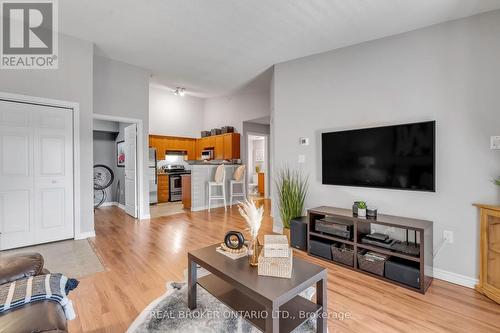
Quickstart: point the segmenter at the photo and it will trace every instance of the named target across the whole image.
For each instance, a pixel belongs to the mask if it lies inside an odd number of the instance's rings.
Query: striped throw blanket
[[[47,300],[58,302],[63,308],[67,319],[71,320],[76,317],[71,300],[67,299],[67,294],[78,285],[78,281],[74,279],[69,279],[61,274],[46,274],[20,279],[13,282],[7,283],[0,286],[0,313],[17,308],[29,303]]]

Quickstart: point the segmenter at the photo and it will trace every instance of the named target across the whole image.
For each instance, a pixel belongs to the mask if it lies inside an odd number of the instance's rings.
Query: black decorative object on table
[[[239,249],[243,247],[244,243],[244,237],[242,233],[237,231],[230,231],[226,233],[224,240],[225,245],[229,248],[232,249]]]

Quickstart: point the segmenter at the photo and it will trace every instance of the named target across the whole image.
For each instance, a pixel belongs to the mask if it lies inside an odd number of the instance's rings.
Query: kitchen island
[[[191,190],[191,211],[198,211],[208,209],[208,182],[214,180],[215,172],[219,164],[207,163],[196,163],[191,165],[191,180],[190,184]],[[233,178],[233,173],[240,164],[233,164],[225,163],[225,169],[226,175],[225,179],[226,199],[227,204],[229,205],[229,180]],[[223,200],[212,201],[212,208],[223,207]]]

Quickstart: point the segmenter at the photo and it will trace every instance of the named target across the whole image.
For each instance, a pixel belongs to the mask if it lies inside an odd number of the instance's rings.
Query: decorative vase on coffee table
[[[248,229],[251,239],[248,245],[249,247],[249,262],[251,266],[257,266],[260,252],[260,245],[258,240],[258,236],[262,221],[264,208],[262,207],[257,208],[254,202],[250,200],[246,200],[243,202],[239,203],[239,210],[240,214],[244,219],[248,225]]]
[[[258,238],[257,236],[256,238],[251,240],[248,245],[249,252],[249,264],[254,267],[258,266],[258,259],[260,254],[261,248]]]

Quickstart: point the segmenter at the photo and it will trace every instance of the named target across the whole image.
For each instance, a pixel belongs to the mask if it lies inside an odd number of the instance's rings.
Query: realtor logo
[[[1,58],[0,67],[3,69],[54,69],[58,68],[58,63],[57,4],[56,0],[21,1],[9,0],[0,0],[2,21],[1,28],[1,49],[0,54]]]

